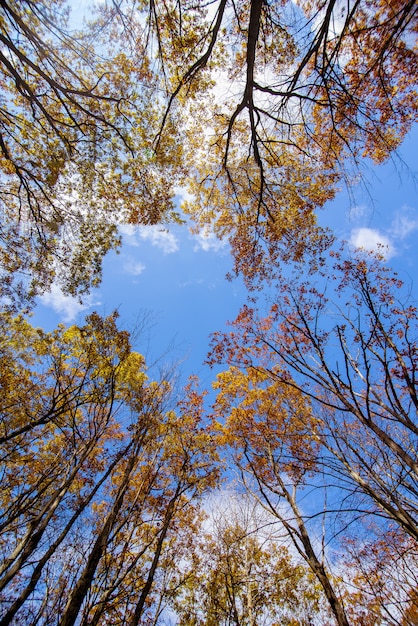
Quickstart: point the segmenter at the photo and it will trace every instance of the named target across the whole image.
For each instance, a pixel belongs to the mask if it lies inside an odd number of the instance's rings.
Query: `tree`
[[[0,104],[0,166],[2,173],[1,200],[2,222],[0,238],[2,302],[14,305],[48,288],[57,280],[65,292],[73,295],[84,293],[100,281],[102,256],[120,244],[116,226],[122,222],[153,224],[173,218],[172,190],[180,164],[179,144],[174,127],[169,126],[170,130],[157,151],[152,148],[152,129],[159,118],[155,83],[139,32],[131,42],[118,23],[99,17],[82,31],[74,31],[69,20],[69,8],[63,0],[11,2],[1,3],[0,37],[2,48],[0,59],[2,98]]]
[[[288,531],[297,539],[302,529],[299,520],[321,515],[328,535],[326,543],[362,518],[370,520],[385,532],[394,524],[406,543],[410,540],[412,560],[417,539],[416,458],[417,415],[416,376],[416,347],[417,313],[412,303],[402,302],[402,283],[380,260],[361,252],[353,256],[344,250],[331,253],[314,275],[299,265],[286,275],[278,270],[273,301],[268,303],[268,314],[260,317],[255,308],[244,307],[235,321],[231,333],[215,335],[211,359],[215,362],[227,362],[231,368],[219,375],[217,413],[228,416],[226,432],[241,464],[255,476],[263,498],[268,500],[270,492],[287,501],[297,522]],[[308,488],[323,491],[324,510],[302,512],[292,506],[298,485],[304,495]]]
[[[2,464],[0,538],[2,561],[0,572],[0,592],[2,600],[0,623],[4,626],[17,618],[25,623],[54,620],[62,624],[98,624],[121,618],[132,625],[140,623],[144,614],[151,611],[149,604],[158,570],[170,538],[176,536],[177,530],[199,516],[199,500],[204,492],[217,484],[218,468],[216,452],[202,419],[203,397],[191,382],[174,406],[168,381],[150,382],[144,372],[145,364],[142,357],[131,350],[128,333],[117,328],[115,315],[105,319],[93,313],[82,327],[60,327],[51,334],[33,328],[23,320],[3,315],[3,363],[7,365],[2,398]],[[10,381],[13,373],[23,373],[18,401]]]
[[[302,506],[308,486],[311,492],[316,490],[309,478],[315,470],[320,452],[316,443],[309,434],[316,431],[316,419],[299,391],[280,384],[269,384],[268,379],[256,370],[242,371],[236,367],[231,367],[228,371],[219,373],[215,388],[219,389],[215,406],[215,417],[226,422],[214,426],[220,431],[221,441],[231,451],[233,462],[239,469],[243,484],[248,491],[255,494],[259,501],[278,521],[296,550],[309,567],[321,586],[337,623],[341,626],[349,624],[342,598],[335,586],[332,573],[327,563],[327,554],[322,548],[326,538],[320,543],[316,537],[318,528],[307,525],[324,512],[316,508],[313,513],[303,513]],[[314,500],[321,503],[322,497],[317,495]]]
[[[353,620],[358,620],[361,624],[397,623],[414,625],[418,606],[416,594],[417,580],[416,574],[417,552],[417,544],[397,529],[390,528],[385,532],[376,532],[376,525],[371,524],[371,528],[366,528],[361,545],[357,537],[351,537],[345,542],[346,554],[344,561],[346,571],[345,577],[350,579],[349,611]]]
[[[181,626],[191,626],[219,624],[223,625],[232,624],[253,626],[259,624],[306,625],[319,618],[324,625],[330,614],[324,608],[323,597],[308,569],[294,558],[283,540],[283,530],[275,518],[267,515],[254,498],[244,493],[228,490],[214,495],[208,502],[208,517],[200,535],[190,568],[190,574],[187,583],[180,588],[174,604],[174,608]]]
[[[116,330],[115,315],[103,320],[93,313],[84,327],[60,328],[50,335],[34,328],[21,318],[14,320],[2,314],[2,372],[7,373],[2,379],[2,442],[1,535],[2,564],[0,585],[10,603],[10,584],[15,584],[19,590],[10,610],[3,620],[6,624],[34,590],[45,566],[73,529],[101,486],[103,472],[107,479],[118,460],[106,449],[112,441],[117,442],[121,435],[119,426],[115,420],[119,402],[116,396],[116,381],[121,365],[131,355],[127,333]],[[13,385],[13,381],[22,381],[23,385]],[[23,569],[27,578],[21,583]],[[145,377],[139,369],[138,376]]]
[[[147,15],[149,28],[154,34],[167,92],[167,111],[177,110],[176,102],[181,103],[187,117],[185,124],[191,156],[191,189],[195,198],[184,207],[200,227],[213,227],[219,236],[231,238],[236,270],[251,278],[255,274],[266,270],[280,258],[301,258],[308,247],[317,245],[315,210],[334,196],[338,179],[347,174],[347,162],[365,155],[380,163],[398,146],[416,116],[416,56],[417,10],[415,2],[369,0],[277,2],[219,0],[210,4],[182,2],[153,2]],[[157,138],[164,135],[164,123]]]
[[[190,187],[194,200],[183,207],[201,227],[214,229],[218,236],[231,239],[236,269],[250,279],[279,258],[302,258],[308,248],[319,246],[323,236],[316,226],[315,211],[335,195],[337,181],[347,173],[347,161],[366,155],[380,162],[398,146],[416,117],[416,4],[411,0],[362,0],[267,3],[261,0],[201,2],[102,2],[90,23],[80,32],[71,31],[65,2],[25,2],[2,2],[1,41],[2,98],[0,125],[0,148],[3,177],[1,242],[3,302],[10,302],[32,296],[58,281],[67,294],[82,294],[99,282],[102,256],[118,244],[117,225],[122,222],[157,224],[171,215],[173,188],[177,182]]]

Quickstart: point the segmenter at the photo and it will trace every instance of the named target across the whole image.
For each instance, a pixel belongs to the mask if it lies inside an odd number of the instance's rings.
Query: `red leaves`
[[[413,521],[415,504],[409,502],[413,489],[412,479],[403,474],[403,467],[416,473],[418,465],[412,450],[418,431],[417,417],[418,405],[416,386],[418,367],[418,320],[416,308],[410,305],[401,306],[402,284],[379,259],[364,253],[352,255],[343,250],[336,254],[331,250],[328,270],[306,281],[306,272],[297,266],[289,278],[277,270],[278,294],[267,293],[267,315],[261,316],[255,308],[244,307],[232,325],[234,331],[213,337],[211,362],[224,362],[231,368],[219,376],[217,385],[220,390],[217,402],[220,415],[228,416],[227,423],[230,434],[250,446],[255,458],[263,457],[262,442],[266,441],[273,457],[276,449],[286,450],[286,455],[295,456],[295,463],[303,462],[303,446],[307,436],[315,448],[316,444],[326,447],[360,487],[413,536],[418,536],[418,529]],[[271,410],[281,415],[282,407],[295,417],[293,423],[300,431],[301,445],[294,447],[295,433],[284,426],[288,421],[282,417],[281,430],[271,420]],[[292,398],[296,401],[297,394],[307,402],[303,418],[296,413]],[[380,483],[380,472],[389,472],[386,485]],[[364,461],[353,451],[364,445]],[[313,402],[313,411],[317,422],[310,416],[309,399]],[[283,472],[290,465],[283,460]],[[310,470],[309,454],[305,459]],[[409,511],[405,519],[403,508]],[[267,408],[267,397],[272,405]]]

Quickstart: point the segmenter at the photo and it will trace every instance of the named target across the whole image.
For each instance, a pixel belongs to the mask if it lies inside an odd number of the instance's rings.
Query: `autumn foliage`
[[[417,3],[413,0],[213,0],[126,0],[98,2],[82,25],[65,0],[3,0],[0,11],[0,626],[7,624],[237,626],[416,625],[418,618],[417,566],[418,316],[413,298],[380,256],[336,246],[333,234],[317,225],[317,211],[334,199],[341,186],[361,177],[362,163],[383,163],[398,148],[417,118]],[[134,350],[129,332],[119,329],[116,316],[89,315],[83,324],[46,331],[32,326],[27,316],[39,295],[55,287],[80,300],[100,283],[104,255],[121,245],[119,226],[179,223],[191,219],[193,230],[213,234],[230,243],[234,274],[242,276],[251,295],[228,331],[213,335],[209,363],[218,368],[212,407],[193,375],[183,386],[149,371],[143,356]],[[188,191],[188,200],[176,208],[178,187]]]
[[[47,622],[54,617],[60,624],[116,622],[122,616],[132,624],[142,623],[156,594],[165,592],[154,583],[160,560],[166,559],[166,551],[185,541],[199,518],[199,500],[204,492],[217,485],[218,469],[216,451],[202,421],[202,398],[190,382],[181,401],[170,400],[170,386],[166,381],[152,382],[146,377],[144,358],[131,350],[127,332],[117,330],[115,316],[103,319],[94,313],[83,327],[58,328],[52,335],[33,328],[21,319],[3,317],[2,364],[1,451],[2,463],[0,550],[2,554],[0,577],[3,610],[1,624],[11,624],[17,615],[19,623]],[[9,384],[11,376],[21,382],[20,386]]]
[[[325,545],[332,545],[354,525],[370,524],[368,537],[385,535],[381,545],[388,545],[388,538],[395,528],[399,540],[411,546],[397,562],[403,577],[413,564],[417,538],[416,460],[417,414],[416,376],[417,366],[417,310],[406,298],[401,281],[386,268],[381,259],[362,253],[354,255],[345,249],[331,252],[314,275],[300,265],[277,273],[276,298],[267,297],[267,311],[263,316],[255,306],[244,306],[228,333],[214,335],[210,362],[228,364],[230,368],[218,374],[215,416],[222,440],[230,449],[247,482],[259,493],[259,498],[282,521],[295,545],[320,580],[326,593],[330,574],[325,577],[318,567],[319,558],[309,537],[318,532],[313,521],[319,517],[326,521],[323,528]],[[396,605],[395,614],[414,588],[410,589]],[[372,566],[364,547],[365,569]],[[381,596],[377,607],[388,609]],[[346,617],[336,616],[338,623],[348,623]],[[281,502],[291,508],[283,511]]]
[[[401,142],[417,115],[416,2],[395,0],[265,2],[261,0],[201,2],[103,2],[92,12],[90,22],[78,30],[73,26],[65,1],[17,2],[2,2],[0,27],[1,57],[0,149],[2,221],[1,232],[2,290],[10,305],[24,301],[58,282],[66,293],[81,295],[100,282],[102,257],[120,244],[116,228],[120,223],[153,224],[179,219],[172,207],[176,184],[189,188],[194,198],[183,206],[198,228],[212,228],[219,237],[231,239],[236,271],[249,278],[281,259],[303,258],[308,248],[316,247],[321,234],[316,225],[316,211],[336,195],[337,186],[365,156],[381,163]]]

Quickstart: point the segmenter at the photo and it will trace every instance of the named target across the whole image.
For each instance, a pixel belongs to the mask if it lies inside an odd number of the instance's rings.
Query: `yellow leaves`
[[[32,328],[26,320],[3,315],[1,319],[3,337],[0,357],[2,364],[0,379],[2,390],[0,440],[25,443],[25,432],[29,441],[38,439],[44,442],[38,446],[40,453],[55,437],[55,428],[60,427],[63,433],[76,426],[81,434],[86,426],[86,414],[90,413],[91,418],[96,421],[95,427],[99,431],[108,427],[111,422],[111,415],[106,407],[115,394],[119,368],[129,354],[129,341],[126,333],[117,329],[114,316],[103,319],[93,313],[84,327],[59,327],[51,334]],[[143,359],[135,354],[125,370],[143,367]],[[135,375],[144,383],[144,374],[139,370]],[[65,444],[60,435],[56,441],[60,442],[57,449]],[[117,437],[117,431],[113,430],[113,435]]]
[[[160,142],[160,150],[152,164],[144,154],[144,143],[151,148],[161,122],[162,113],[157,104],[156,85],[143,39],[143,26],[133,20],[128,34],[110,7],[101,6],[97,19],[75,37],[68,31],[65,2],[34,7],[24,3],[7,3],[2,10],[2,28],[4,39],[10,50],[2,67],[2,82],[6,96],[2,102],[2,137],[7,137],[7,144],[2,144],[0,168],[10,177],[2,199],[8,218],[4,225],[5,250],[23,248],[26,241],[15,227],[22,220],[28,227],[26,232],[30,248],[19,260],[19,270],[30,277],[26,283],[4,285],[4,295],[12,299],[11,306],[19,307],[21,299],[27,299],[57,281],[71,295],[82,294],[100,282],[102,257],[120,244],[115,225],[125,220],[135,223],[158,223],[172,212],[173,185],[182,165],[176,124],[167,125],[167,134]],[[17,33],[21,57],[16,61],[11,33]],[[145,98],[143,84],[148,91]]]
[[[248,154],[248,144],[254,141],[247,120],[238,118],[230,128],[228,115],[216,115],[213,131],[200,146],[194,146],[191,139],[190,167],[194,179],[188,188],[194,199],[181,206],[200,228],[210,227],[219,238],[226,238],[230,240],[235,262],[235,270],[250,282],[267,275],[270,267],[281,260],[294,259],[301,260],[320,234],[316,224],[315,211],[334,196],[339,175],[333,171],[319,150],[309,145],[301,127],[295,124],[290,140],[275,140],[273,129],[265,130],[265,136],[259,136],[259,153],[263,164],[262,169],[254,156]]]
[[[334,196],[346,160],[363,155],[382,162],[398,145],[417,115],[416,81],[418,69],[415,46],[415,11],[413,3],[371,1],[357,4],[346,14],[340,4],[301,0],[297,20],[290,19],[289,3],[243,3],[231,10],[222,3],[159,2],[136,4],[131,10],[123,5],[101,4],[92,23],[74,39],[66,28],[65,3],[42,4],[41,12],[25,2],[11,4],[20,19],[15,20],[5,4],[0,27],[11,47],[10,32],[18,33],[21,64],[10,67],[3,63],[4,110],[2,136],[9,137],[0,157],[4,172],[10,179],[3,200],[8,217],[6,241],[10,248],[29,245],[19,267],[34,277],[26,292],[32,295],[57,280],[68,294],[82,294],[100,282],[102,256],[119,245],[115,226],[121,222],[154,224],[175,217],[172,191],[178,181],[189,187],[196,200],[183,206],[199,227],[211,227],[218,236],[230,238],[236,267],[250,283],[258,274],[268,276],[266,265],[303,257],[320,237],[314,213]],[[26,240],[13,230],[19,219],[36,226]],[[254,8],[261,9],[256,20]]]
[[[96,561],[83,588],[106,598],[107,585],[114,585],[113,603],[104,602],[103,611],[119,610],[129,593],[136,603],[145,584],[155,576],[149,562],[156,562],[179,542],[188,540],[184,550],[191,544],[191,529],[196,526],[198,508],[193,501],[218,483],[219,467],[216,446],[203,416],[203,394],[198,391],[197,381],[191,381],[176,407],[170,406],[171,387],[167,381],[148,381],[143,357],[130,349],[129,334],[116,328],[116,314],[105,318],[92,314],[83,326],[59,327],[52,333],[41,333],[21,318],[1,317],[2,335],[0,356],[7,367],[0,370],[2,378],[0,447],[3,466],[0,499],[4,513],[0,535],[1,553],[9,555],[5,565],[6,577],[0,576],[2,589],[17,576],[21,587],[8,588],[10,598],[16,599],[30,582],[33,570],[44,556],[47,567],[40,566],[42,581],[38,593],[43,594],[45,577],[50,575],[49,558],[62,560],[73,584],[79,570],[72,570],[74,549],[81,537],[85,562],[91,548]],[[26,562],[35,550],[38,555],[34,565]],[[101,586],[100,573],[105,574],[106,586]],[[13,384],[19,398],[12,398]],[[70,597],[72,590],[70,586],[65,593]],[[97,565],[101,572],[94,578]]]
[[[310,404],[300,391],[279,381],[279,371],[275,381],[271,375],[255,368],[244,370],[232,367],[219,374],[214,387],[219,390],[215,405],[215,417],[223,420],[215,426],[221,445],[231,446],[240,455],[251,452],[252,462],[258,469],[260,475],[272,477],[277,470],[277,465],[285,472],[299,480],[314,468],[317,446],[315,432],[319,422],[312,414]]]
[[[210,503],[210,515],[203,528],[207,532],[198,534],[194,543],[194,549],[182,565],[186,585],[178,588],[174,604],[179,626],[227,624],[232,613],[237,624],[303,624],[308,605],[310,618],[321,613],[321,591],[315,583],[305,564],[300,564],[279,536],[282,528],[247,494],[230,490],[217,494]]]
[[[118,383],[124,386],[134,387],[139,386],[142,387],[147,379],[147,377],[144,372],[145,368],[145,360],[143,356],[136,352],[131,352],[125,360],[123,361],[118,369],[117,376]]]

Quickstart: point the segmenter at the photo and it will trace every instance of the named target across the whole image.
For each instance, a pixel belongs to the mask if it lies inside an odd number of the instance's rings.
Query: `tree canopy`
[[[54,620],[62,624],[119,622],[140,624],[149,609],[151,593],[158,594],[158,584],[153,585],[158,567],[169,549],[188,541],[199,519],[199,502],[203,493],[217,485],[219,470],[216,450],[203,424],[202,399],[191,381],[182,397],[170,399],[171,389],[167,380],[150,381],[145,373],[145,360],[130,348],[128,332],[117,330],[115,314],[105,319],[93,314],[83,327],[61,327],[49,334],[33,328],[25,320],[2,317],[2,346],[1,460],[2,464],[0,542],[2,565],[0,570],[1,624],[12,624],[15,618],[29,624],[39,619],[44,623]],[[21,385],[10,385],[12,377]],[[15,350],[17,340],[23,348]]]
[[[172,185],[180,168],[179,143],[173,126],[156,152],[152,145],[153,129],[159,116],[157,87],[144,52],[145,43],[137,33],[129,55],[128,34],[104,14],[80,32],[71,28],[68,5],[64,2],[4,2],[1,6],[1,73],[2,97],[0,105],[1,193],[2,229],[1,242],[3,300],[33,295],[48,289],[54,280],[72,295],[85,293],[100,281],[102,259],[106,252],[120,244],[116,225],[126,222],[152,224],[174,218]]]
[[[68,294],[81,294],[99,282],[103,255],[118,245],[117,224],[156,224],[173,218],[174,185],[188,186],[195,199],[183,207],[199,227],[209,225],[221,237],[231,238],[237,271],[248,277],[264,268],[263,258],[302,258],[306,249],[319,243],[314,211],[335,195],[337,182],[362,155],[381,162],[399,145],[417,114],[416,4],[412,1],[277,2],[220,0],[216,2],[101,2],[84,28],[73,29],[65,1],[35,3],[29,0],[1,3],[1,68],[3,93],[1,103],[2,236],[3,297],[39,293],[57,280]]]
[[[314,519],[323,518],[323,543],[330,546],[339,535],[354,532],[360,520],[370,525],[369,538],[376,532],[378,551],[384,551],[385,540],[380,537],[395,532],[398,541],[414,547],[417,541],[417,405],[416,386],[418,326],[416,305],[409,302],[401,281],[374,255],[331,250],[330,257],[314,274],[298,264],[287,275],[277,270],[274,300],[269,292],[266,303],[243,307],[228,333],[217,333],[213,339],[211,362],[228,364],[228,369],[218,374],[215,416],[222,441],[228,447],[246,482],[266,506],[283,524],[296,548],[309,565],[323,587],[338,624],[349,624],[347,613],[332,587],[324,555],[318,555],[313,539],[316,533]],[[415,547],[397,562],[404,574],[414,561]],[[308,492],[316,494],[311,505],[302,506]],[[395,606],[394,618],[403,601],[391,599]],[[383,600],[377,610],[378,616],[385,604]]]
[[[418,319],[416,302],[381,255],[354,251],[317,223],[317,211],[335,197],[340,187],[361,175],[362,163],[382,163],[396,151],[418,117],[417,2],[410,0],[107,0],[88,7],[82,24],[66,0],[0,0],[0,488],[0,626],[11,624],[202,626],[415,625],[418,613],[417,385]],[[121,245],[121,227],[187,222],[230,243],[234,272],[243,278],[250,296],[227,331],[213,334],[208,363],[218,368],[212,404],[195,375],[181,383],[149,367],[127,331],[118,327],[118,313],[102,316],[95,311],[82,323],[49,331],[33,326],[28,316],[38,296],[56,287],[81,299],[100,283],[104,256]],[[179,189],[189,198],[179,206]]]

